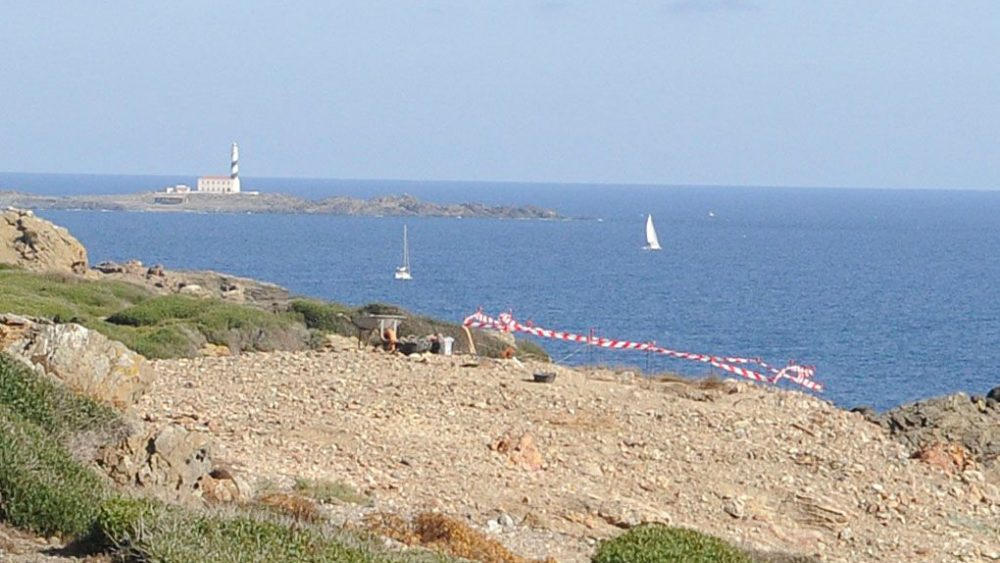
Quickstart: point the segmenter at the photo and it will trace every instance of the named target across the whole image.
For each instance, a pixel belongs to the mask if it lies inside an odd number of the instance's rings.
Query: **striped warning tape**
[[[652,342],[645,343],[581,335],[563,331],[557,331],[520,323],[515,320],[510,312],[502,313],[496,318],[487,316],[480,310],[466,318],[463,324],[468,327],[489,328],[506,332],[520,332],[540,337],[580,343],[609,349],[649,351],[680,359],[702,362],[741,377],[760,382],[776,383],[783,379],[820,393],[824,386],[812,379],[815,372],[815,367],[800,365],[792,362],[780,369],[772,367],[758,358],[730,357],[702,354],[672,350],[658,346]],[[771,375],[766,375],[757,370],[746,366],[756,366]]]

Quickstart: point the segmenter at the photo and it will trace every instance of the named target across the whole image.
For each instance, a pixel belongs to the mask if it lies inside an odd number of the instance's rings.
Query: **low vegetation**
[[[293,488],[298,493],[308,497],[320,503],[329,504],[345,503],[350,504],[369,505],[372,499],[362,494],[346,483],[322,479],[313,479],[297,478]]]
[[[644,525],[632,529],[614,538],[601,543],[592,559],[592,563],[657,563],[669,561],[681,561],[693,563],[752,563],[754,559],[722,540],[693,530],[659,525]]]
[[[102,432],[111,437],[118,417],[112,410],[66,390],[5,355],[0,355],[0,521],[42,535],[56,535],[75,542],[81,548],[112,553],[120,561],[223,562],[251,560],[281,562],[411,562],[450,561],[442,557],[422,552],[391,552],[372,541],[323,524],[320,517],[290,519],[263,508],[193,511],[147,499],[125,497],[85,462],[74,458],[67,446],[75,435],[85,432]]]
[[[7,356],[0,354],[0,518],[20,528],[47,535],[76,536],[86,531],[95,517],[98,505],[109,493],[104,481],[72,456],[67,447],[75,435],[87,432],[112,434],[117,418],[113,411],[88,399],[74,394],[44,378]]]
[[[439,334],[455,338],[456,351],[465,350],[466,337],[461,325],[409,314],[391,305],[374,304],[353,308],[340,304],[298,298],[289,303],[287,311],[273,312],[247,305],[180,295],[158,295],[145,288],[124,282],[86,279],[68,274],[40,274],[9,267],[0,267],[0,311],[52,319],[56,322],[75,322],[97,331],[150,358],[193,357],[208,343],[225,346],[234,352],[251,351],[294,350],[320,346],[323,332],[355,337],[358,331],[351,322],[351,317],[373,313],[396,313],[408,316],[400,328],[400,336]],[[475,342],[479,354],[499,357],[506,346],[502,341],[476,331]],[[518,341],[518,356],[548,359],[543,349],[529,341]]]
[[[367,516],[364,523],[367,529],[378,535],[392,538],[405,544],[413,546],[420,546],[466,560],[496,563],[532,563],[536,561],[521,557],[511,552],[496,540],[490,538],[459,520],[437,513],[426,512],[418,515],[409,521],[394,514],[382,513],[373,513]],[[536,563],[555,563],[553,559],[549,558]]]

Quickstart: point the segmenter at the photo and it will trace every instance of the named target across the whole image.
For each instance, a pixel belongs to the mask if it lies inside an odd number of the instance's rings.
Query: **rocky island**
[[[131,194],[100,195],[47,196],[11,191],[0,191],[0,206],[40,210],[91,210],[155,212],[268,213],[373,216],[480,218],[522,219],[557,219],[561,216],[555,211],[530,205],[514,206],[467,203],[443,204],[422,201],[409,194],[383,196],[367,199],[338,196],[315,200],[306,199],[286,194],[247,192],[231,194],[201,193],[194,191],[187,193],[146,192]]]

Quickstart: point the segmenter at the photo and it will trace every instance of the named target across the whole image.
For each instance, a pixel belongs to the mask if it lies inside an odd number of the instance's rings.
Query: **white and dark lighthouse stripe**
[[[231,178],[232,179],[237,179],[239,174],[238,157],[238,146],[234,141],[232,148]]]

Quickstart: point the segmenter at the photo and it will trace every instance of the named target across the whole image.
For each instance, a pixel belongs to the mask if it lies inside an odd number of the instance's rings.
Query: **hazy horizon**
[[[830,5],[778,0],[647,0],[627,4],[554,0],[519,0],[501,4],[448,0],[364,2],[306,2],[287,7],[258,2],[179,2],[155,5],[30,3],[7,6],[0,30],[6,40],[0,63],[6,79],[0,89],[0,169],[13,173],[180,176],[189,177],[227,173],[230,142],[239,141],[244,178],[303,178],[378,181],[520,183],[610,185],[961,189],[979,190],[1000,188],[1000,75],[1000,3],[972,0],[953,3],[849,0]]]

